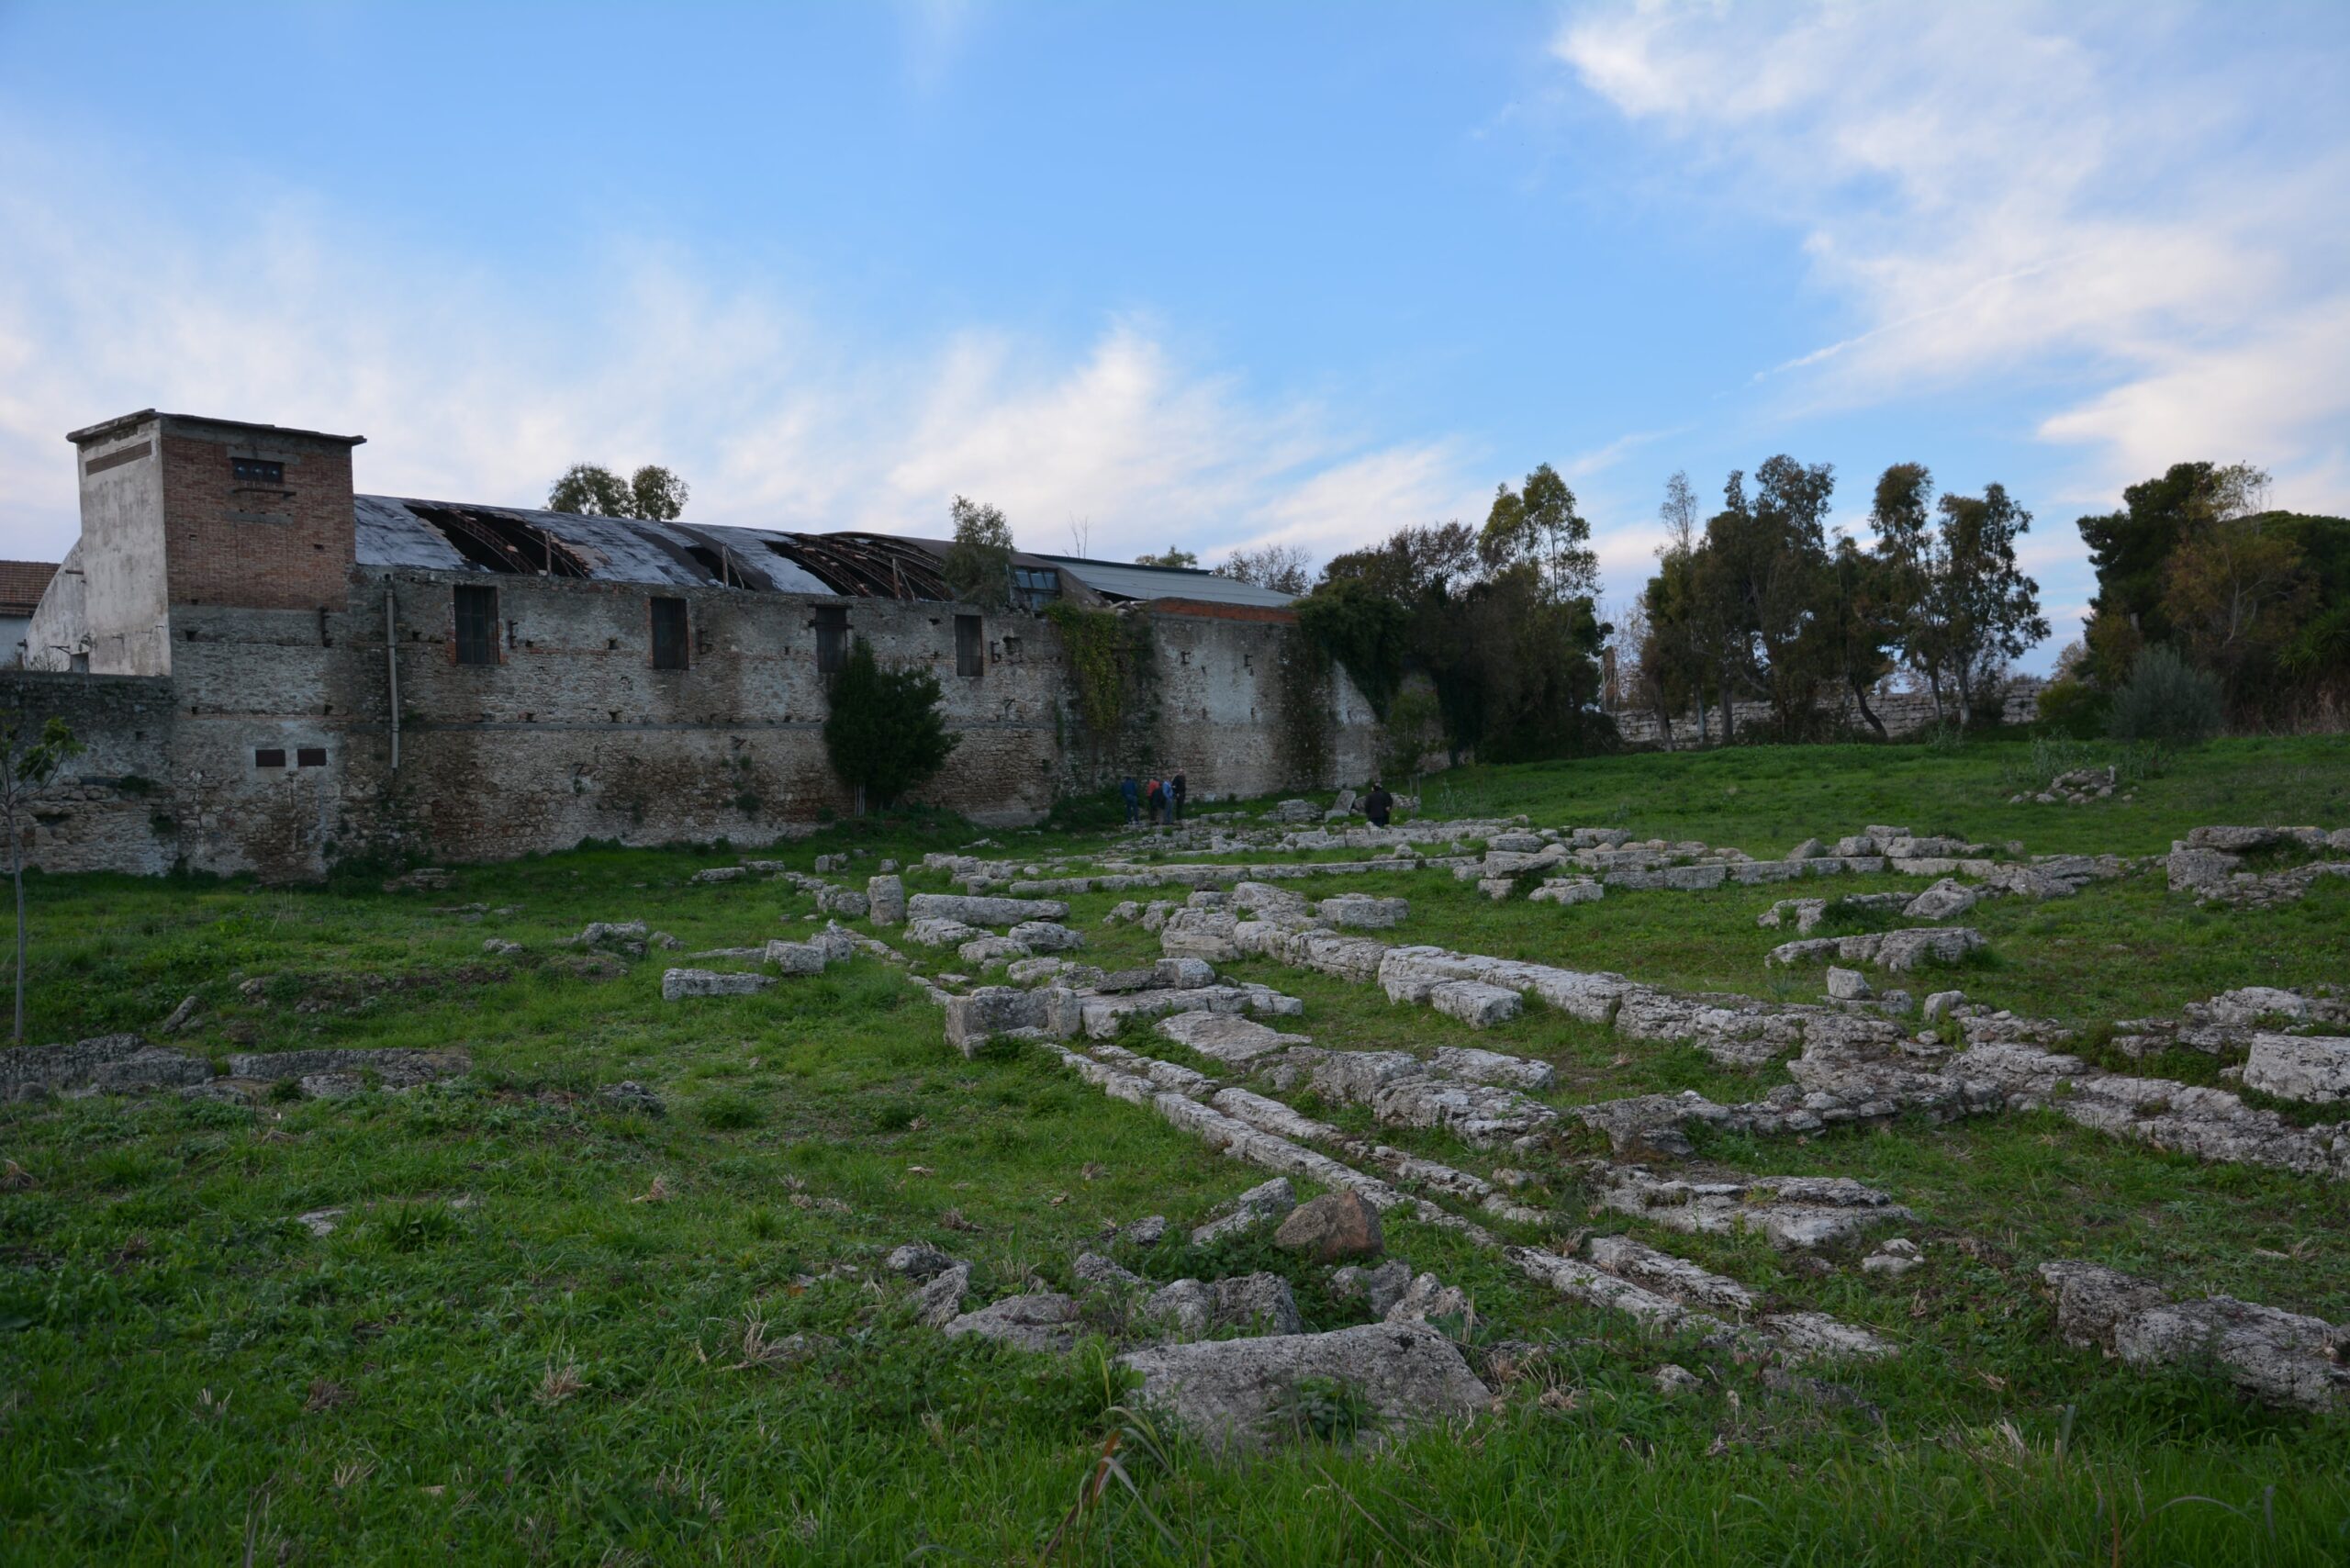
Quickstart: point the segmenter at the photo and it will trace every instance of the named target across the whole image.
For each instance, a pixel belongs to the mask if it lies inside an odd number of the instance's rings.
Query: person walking
[[[1159,780],[1153,778],[1147,781],[1145,798],[1150,824],[1157,827],[1161,822],[1165,807],[1165,800],[1163,787]]]
[[[1173,775],[1170,791],[1171,820],[1180,823],[1188,791],[1185,774],[1179,768]]]
[[[1123,778],[1119,787],[1125,808],[1126,823],[1131,826],[1138,824],[1140,792],[1136,780],[1130,775]]]
[[[1380,780],[1373,779],[1370,791],[1362,802],[1362,808],[1369,822],[1373,827],[1383,828],[1388,825],[1394,801]]]

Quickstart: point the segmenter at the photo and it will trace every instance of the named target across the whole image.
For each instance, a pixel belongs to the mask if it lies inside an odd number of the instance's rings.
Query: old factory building
[[[1301,745],[1289,596],[1198,572],[1015,554],[1012,609],[957,603],[940,573],[943,544],[870,533],[800,533],[584,516],[353,493],[354,437],[147,411],[74,431],[83,532],[30,614],[22,668],[0,672],[0,702],[37,719],[62,715],[91,747],[42,811],[33,858],[51,869],[203,870],[314,878],[339,857],[387,854],[475,861],[567,847],[585,840],[768,842],[850,804],[822,745],[830,675],[859,639],[884,663],[931,668],[960,745],[922,797],[991,825],[1036,821],[1064,791],[1093,787],[1121,765],[1185,769],[1194,797],[1228,797],[1367,777],[1376,732],[1369,706],[1340,672],[1312,678],[1320,734]],[[1147,618],[1138,715],[1114,737],[1089,734],[1050,603]]]

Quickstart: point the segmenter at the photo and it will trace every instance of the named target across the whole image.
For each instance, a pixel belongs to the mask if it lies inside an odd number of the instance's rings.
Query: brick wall
[[[352,478],[350,444],[338,439],[165,419],[161,443],[171,605],[218,605],[331,611],[342,606],[353,557]],[[257,458],[282,465],[282,485],[238,479],[232,466],[236,457]]]

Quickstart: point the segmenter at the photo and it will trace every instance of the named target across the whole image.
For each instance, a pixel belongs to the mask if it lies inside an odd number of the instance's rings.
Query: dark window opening
[[[458,586],[453,590],[455,658],[458,663],[467,665],[496,665],[498,661],[498,590],[490,588]]]
[[[657,597],[649,599],[653,667],[656,669],[682,670],[688,667],[688,613],[687,601],[683,599]]]
[[[512,516],[480,509],[459,509],[418,505],[408,510],[441,533],[456,552],[471,564],[497,573],[584,577],[591,575],[583,559],[570,547],[545,531]]]
[[[1020,607],[1032,610],[1040,610],[1061,595],[1058,569],[1014,567],[1013,571],[1013,599]]]
[[[979,677],[984,673],[984,646],[981,617],[957,614],[955,619],[957,672],[959,677]]]
[[[325,747],[299,747],[297,753],[297,767],[305,768],[325,767],[327,763],[327,753]]]
[[[818,607],[814,612],[818,671],[822,674],[838,673],[845,668],[846,661],[848,624],[846,609],[839,607]]]
[[[284,464],[279,461],[262,460],[257,458],[232,457],[232,475],[236,484],[280,487],[284,482]]]
[[[286,766],[286,754],[283,748],[255,748],[254,756],[256,768],[281,769]]]

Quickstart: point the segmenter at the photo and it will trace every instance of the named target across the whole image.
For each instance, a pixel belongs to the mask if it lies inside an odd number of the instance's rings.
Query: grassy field
[[[1740,1170],[1859,1175],[1916,1210],[1929,1267],[1896,1283],[1834,1252],[1819,1272],[1751,1240],[1656,1238],[1793,1306],[1823,1308],[1900,1341],[1898,1359],[1796,1380],[1563,1303],[1448,1231],[1391,1222],[1388,1249],[1475,1295],[1472,1357],[1501,1394],[1488,1418],[1377,1449],[1308,1439],[1257,1463],[1217,1463],[1133,1407],[1106,1358],[1118,1325],[1069,1358],[1027,1357],[920,1328],[880,1260],[899,1242],[925,1239],[976,1263],[975,1305],[1037,1279],[1068,1289],[1075,1253],[1146,1214],[1190,1226],[1264,1174],[1217,1158],[1147,1111],[1105,1099],[1032,1049],[962,1058],[899,969],[865,958],[755,997],[664,1005],[661,957],[599,969],[554,946],[589,921],[642,918],[700,948],[807,930],[813,902],[775,881],[688,886],[691,872],[735,858],[717,848],[577,853],[460,871],[445,893],[49,877],[33,880],[32,1039],[151,1029],[187,993],[205,999],[197,1050],[464,1046],[470,1076],[407,1093],[236,1107],[160,1095],[0,1106],[0,1560],[15,1562],[767,1562],[2167,1563],[2338,1562],[2350,1558],[2350,1420],[2260,1411],[2201,1369],[2136,1372],[2059,1344],[2032,1271],[2047,1257],[2089,1257],[2174,1284],[2350,1320],[2350,1192],[2336,1183],[2170,1158],[2035,1115],[1705,1148]],[[1528,813],[1539,825],[1609,824],[1769,854],[1880,822],[2053,850],[2153,854],[2202,822],[2350,823],[2350,743],[2219,742],[2139,778],[2131,802],[2007,805],[2053,758],[2026,745],[1782,748],[1467,770],[1426,783],[1431,814]],[[2270,912],[2199,913],[2151,873],[2045,903],[1990,900],[1973,913],[1992,956],[1956,978],[1975,999],[2096,1027],[2246,984],[2350,980],[2350,885]],[[1616,970],[1658,984],[1772,993],[1755,915],[1787,889],[1611,895],[1595,906],[1494,904],[1440,873],[1334,877],[1292,886],[1404,893],[1414,913],[1396,938]],[[1304,1031],[1348,1048],[1476,1043],[1558,1063],[1561,1103],[1684,1086],[1744,1099],[1785,1076],[1722,1069],[1692,1048],[1639,1047],[1541,1009],[1484,1033],[1326,978],[1254,962],[1230,968],[1304,998]],[[1315,1271],[1252,1238],[1203,1253],[1174,1240],[1119,1260],[1157,1280],[1271,1269],[1291,1277],[1310,1327],[1360,1320]],[[799,868],[841,848],[911,859],[977,836],[952,824],[847,824],[775,854]],[[1155,939],[1101,921],[1114,894],[1072,901],[1094,962],[1145,961]],[[1013,856],[1130,851],[1124,836],[993,834]],[[596,1092],[626,1078],[657,1090],[666,1115],[616,1112]],[[1575,1170],[1561,1149],[1539,1202],[1580,1221]],[[1382,1137],[1483,1172],[1494,1154],[1385,1130]],[[1649,1378],[1669,1361],[1699,1372],[1703,1393],[1670,1399]],[[1119,1476],[1077,1507],[1113,1434]],[[1890,877],[1838,879],[1829,893],[1904,886]],[[344,1208],[323,1238],[295,1216]]]

